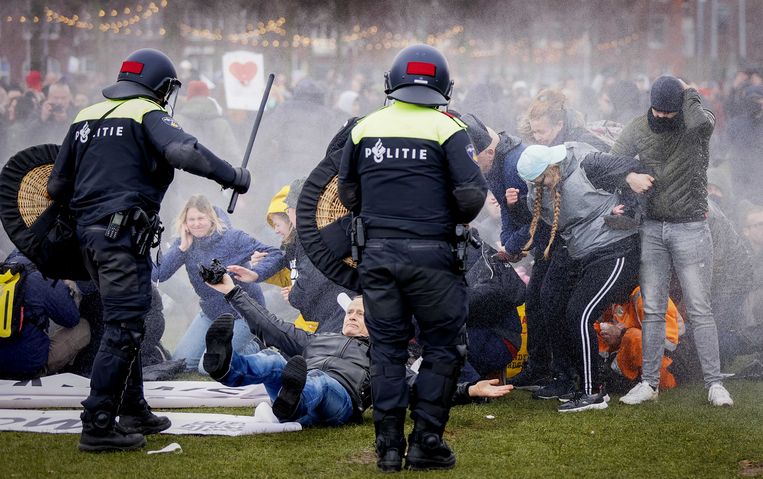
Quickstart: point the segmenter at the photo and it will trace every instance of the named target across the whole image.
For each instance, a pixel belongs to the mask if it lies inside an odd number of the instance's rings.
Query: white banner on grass
[[[296,422],[282,423],[263,422],[259,419],[251,416],[242,416],[219,414],[187,413],[161,412],[161,415],[166,416],[171,420],[172,426],[161,434],[190,435],[212,435],[233,436],[300,431],[302,426]],[[79,434],[81,430],[80,411],[74,410],[51,411],[0,409],[0,431],[34,432],[39,433],[68,434]]]
[[[228,387],[216,382],[208,381],[149,381],[144,383],[144,395],[151,407],[159,408],[228,407],[251,407],[263,402],[269,402],[269,398],[263,385],[253,385],[242,387]],[[81,407],[80,402],[88,396],[90,391],[88,378],[67,373],[26,381],[0,380],[0,408],[19,409],[54,407]]]

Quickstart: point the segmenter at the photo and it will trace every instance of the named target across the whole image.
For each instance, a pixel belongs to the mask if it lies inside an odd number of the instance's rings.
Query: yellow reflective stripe
[[[111,109],[121,103],[121,105],[113,112],[109,114],[108,118],[126,118],[141,123],[144,115],[151,111],[166,111],[155,102],[142,98],[136,98],[127,100],[107,100],[88,107],[80,111],[74,121],[74,123],[91,120],[98,120]]]
[[[0,338],[5,338],[10,337],[12,330],[12,319],[14,299],[14,294],[17,282],[20,280],[21,273],[12,274],[10,270],[0,275],[0,284],[2,284],[2,289],[0,299],[0,306],[2,309],[2,315],[0,318]]]
[[[416,138],[424,140],[430,140],[442,144],[457,132],[465,128],[465,124],[456,118],[452,118],[433,108],[409,104],[402,102],[397,102],[365,117],[352,130],[353,143],[357,144],[364,138]]]

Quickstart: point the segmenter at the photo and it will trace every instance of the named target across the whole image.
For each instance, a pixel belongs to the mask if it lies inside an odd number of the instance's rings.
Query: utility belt
[[[158,214],[145,212],[141,207],[133,207],[129,209],[113,213],[108,219],[104,236],[110,240],[115,240],[124,228],[130,228],[130,234],[135,252],[140,256],[148,254],[151,248],[159,246],[161,242],[161,236],[164,229]]]
[[[383,228],[375,227],[366,229],[363,224],[361,217],[354,215],[352,219],[351,232],[352,259],[357,262],[361,259],[362,248],[364,247],[367,239],[406,239],[429,240],[445,241],[451,244],[452,248],[458,267],[459,271],[465,271],[467,262],[467,248],[470,243],[476,248],[481,248],[482,242],[478,236],[473,234],[468,225],[460,224],[456,225],[454,235],[450,238],[443,238],[440,236],[430,237],[395,229]]]

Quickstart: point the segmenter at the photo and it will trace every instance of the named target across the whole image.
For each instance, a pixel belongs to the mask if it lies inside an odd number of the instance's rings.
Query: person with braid
[[[564,240],[570,260],[568,284],[553,301],[543,305],[550,314],[565,317],[555,341],[564,341],[568,347],[555,347],[554,353],[567,356],[554,359],[572,367],[578,380],[574,391],[559,408],[560,413],[606,408],[609,397],[599,381],[600,357],[598,353],[597,335],[592,325],[608,305],[626,300],[638,282],[640,253],[637,228],[626,230],[612,229],[604,221],[604,217],[622,210],[617,189],[629,187],[638,194],[651,189],[652,177],[638,172],[639,164],[635,159],[610,155],[598,151],[586,143],[569,142],[552,147],[531,145],[520,156],[517,167],[520,177],[529,183],[528,203],[533,213],[526,250],[533,246],[535,234],[542,220],[551,225],[550,238],[543,250],[544,256],[549,255],[558,236]]]
[[[532,251],[534,261],[527,290],[526,311],[528,334],[528,361],[522,372],[508,381],[518,389],[533,390],[533,399],[554,399],[574,392],[573,378],[575,374],[566,358],[572,354],[568,351],[570,344],[563,332],[564,304],[559,302],[560,298],[567,297],[573,284],[569,271],[571,262],[563,237],[549,242],[550,232],[549,225],[536,219],[533,235],[532,249],[528,246],[518,257],[524,256]],[[561,145],[572,141],[586,143],[601,151],[609,151],[609,146],[585,128],[582,114],[569,107],[567,97],[559,90],[545,89],[538,93],[529,106],[521,122],[519,132],[525,143],[549,146]],[[512,206],[526,204],[526,189],[509,185],[505,193],[509,216],[514,224],[523,225],[522,233],[521,244],[527,242],[527,227],[535,216],[527,208]],[[515,163],[512,170],[516,172]]]

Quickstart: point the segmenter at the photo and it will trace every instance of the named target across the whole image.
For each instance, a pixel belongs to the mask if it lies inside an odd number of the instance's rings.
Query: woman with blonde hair
[[[173,359],[185,359],[188,370],[201,370],[199,363],[204,351],[204,339],[207,331],[214,319],[224,313],[230,313],[236,316],[233,339],[234,349],[245,354],[257,352],[258,348],[246,323],[227,303],[224,298],[206,286],[199,273],[201,265],[209,266],[215,258],[224,266],[248,263],[251,256],[256,250],[268,254],[253,268],[255,282],[238,283],[251,297],[264,306],[265,302],[261,288],[257,283],[265,280],[277,272],[283,255],[280,249],[260,242],[243,231],[231,228],[223,211],[212,206],[208,199],[201,194],[189,198],[178,217],[175,224],[178,236],[157,267],[153,271],[152,280],[162,282],[170,278],[181,266],[185,266],[190,282],[199,298],[201,310],[189,326],[175,350]]]
[[[559,145],[565,142],[572,141],[587,143],[600,151],[609,152],[610,146],[586,128],[583,114],[571,108],[567,97],[563,92],[553,89],[543,89],[533,99],[521,121],[518,129],[520,134],[527,143],[550,146]]]
[[[609,397],[599,381],[598,373],[599,361],[597,337],[592,325],[608,305],[625,301],[638,282],[640,255],[638,229],[620,230],[610,228],[604,221],[605,215],[623,213],[617,189],[629,187],[638,194],[651,188],[653,177],[637,172],[639,166],[637,160],[601,153],[585,143],[571,142],[551,147],[531,145],[521,154],[517,167],[519,175],[529,183],[528,203],[531,207],[532,218],[526,250],[532,246],[539,223],[544,221],[551,226],[549,243],[541,247],[547,256],[558,236],[564,239],[570,260],[569,271],[571,279],[559,297],[545,305],[544,311],[566,318],[564,324],[559,325],[554,354],[568,357],[554,357],[561,363],[567,362],[575,372],[579,380],[569,401],[559,407],[559,412],[567,412],[606,408]]]

